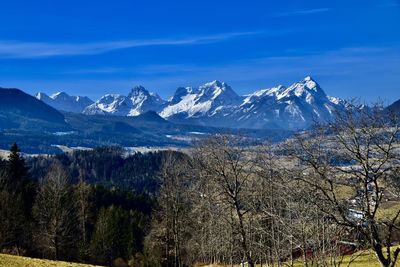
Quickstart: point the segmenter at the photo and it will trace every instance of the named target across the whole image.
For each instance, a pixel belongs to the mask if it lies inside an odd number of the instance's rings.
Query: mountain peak
[[[323,91],[315,80],[310,77],[312,76],[307,76],[302,80],[289,86],[287,89],[277,95],[278,100],[279,99],[296,96],[295,97],[307,98],[307,102],[312,102],[315,97],[320,98],[325,98],[327,97],[324,91]]]
[[[137,85],[135,86],[131,89],[131,93],[142,93],[140,92],[147,94],[149,94],[148,90],[143,86],[141,85]]]
[[[186,87],[180,87],[176,90],[175,94],[169,101],[169,105],[163,109],[160,115],[165,118],[171,118],[172,116],[189,118],[212,117],[216,115],[226,114],[226,110],[230,109],[234,106],[240,105],[241,99],[231,87],[224,82],[215,80],[210,82],[209,82],[202,85],[197,88]]]
[[[64,116],[58,111],[46,104],[37,97],[48,96],[43,93],[36,94],[36,97],[27,94],[21,90],[14,88],[0,88],[0,111],[4,112],[12,116],[22,116],[31,119],[31,118],[43,120],[48,122],[57,123],[59,127],[59,125],[65,125]],[[28,121],[24,121],[24,125],[25,123]]]
[[[237,100],[239,97],[236,93],[227,83],[216,80],[214,80],[214,81],[206,83],[207,84],[201,85],[198,89],[199,97],[208,99],[208,98],[213,100],[217,98],[217,97],[221,97],[223,96],[229,98],[233,100]]]
[[[86,107],[92,104],[94,102],[87,97],[73,96],[71,96],[64,92],[58,92],[49,96],[44,93],[40,92],[35,95],[35,97],[39,100],[40,100],[56,109],[65,111],[70,112],[80,112]]]
[[[312,77],[310,76],[307,76],[302,80],[307,82],[308,81],[314,81]]]
[[[215,81],[208,82],[198,87],[198,91],[220,90],[225,91],[233,91],[232,89],[227,83],[219,81],[220,80],[213,80]]]
[[[310,76],[306,76],[300,83],[305,85],[307,89],[313,90],[315,91],[322,90],[319,86],[317,82]]]
[[[164,101],[155,93],[151,93],[141,85],[139,85],[132,88],[128,96],[121,95],[117,94],[111,95],[107,95],[103,96],[100,100],[84,109],[83,113],[88,115],[101,114],[110,114],[126,116],[137,116],[145,112],[150,111],[160,111],[163,106],[165,101]]]
[[[201,87],[210,87],[214,86],[221,87],[225,86],[225,82],[222,82],[218,80],[213,80],[213,81],[205,83],[204,85],[200,86]]]
[[[35,98],[39,99],[37,100],[42,100],[42,101],[46,100],[50,98],[47,94],[42,92],[39,92],[35,94]]]
[[[173,96],[169,100],[171,104],[175,104],[181,101],[184,96],[193,92],[193,88],[191,87],[178,87],[175,92]]]
[[[69,97],[71,96],[66,93],[62,91],[59,92],[55,93],[50,96],[53,100],[54,99],[61,97]]]

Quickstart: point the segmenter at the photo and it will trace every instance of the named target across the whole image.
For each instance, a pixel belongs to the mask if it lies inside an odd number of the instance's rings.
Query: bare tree
[[[382,109],[378,105],[371,109],[355,106],[337,114],[335,121],[327,127],[318,127],[314,131],[300,134],[295,141],[293,153],[298,160],[300,172],[298,178],[308,186],[315,196],[313,201],[316,206],[338,225],[345,227],[361,236],[363,241],[374,251],[378,260],[382,266],[394,266],[400,252],[400,248],[393,248],[392,238],[394,231],[398,228],[400,209],[391,217],[381,218],[377,216],[379,210],[383,209],[384,199],[390,198],[390,181],[398,179],[399,157],[398,149],[399,141],[399,135],[398,122],[382,113]]]
[[[251,252],[249,236],[250,230],[248,229],[247,218],[251,213],[251,206],[252,190],[250,181],[252,176],[253,160],[247,153],[246,147],[243,140],[229,136],[220,136],[210,139],[201,144],[195,151],[194,156],[198,169],[197,169],[201,179],[204,179],[213,186],[216,193],[213,200],[214,205],[223,205],[227,210],[232,209],[233,213],[232,217],[238,226],[238,231],[240,238],[241,251],[249,266],[254,267],[254,263]]]
[[[233,208],[225,205],[216,199],[220,197],[217,190],[215,190],[215,185],[206,179],[199,179],[194,185],[192,197],[193,205],[192,215],[195,219],[195,224],[196,230],[192,236],[199,250],[199,256],[198,261],[205,263],[211,263],[215,264],[222,263],[228,263],[232,266],[241,260],[241,254],[237,244],[241,241],[238,237],[238,229],[239,229]]]
[[[74,206],[71,187],[68,182],[68,175],[61,165],[55,164],[50,169],[46,177],[41,179],[36,201],[33,208],[34,218],[37,224],[36,235],[37,242],[44,254],[55,259],[66,258],[73,250],[75,242],[74,237],[76,222],[76,218],[74,210]]]
[[[90,246],[89,238],[89,234],[88,225],[91,205],[90,198],[92,191],[92,187],[83,180],[80,174],[80,181],[75,187],[75,198],[77,215],[79,226],[80,237],[79,252],[81,259],[86,259],[90,256],[90,251],[89,244]]]
[[[147,244],[153,247],[153,251],[157,250],[156,247],[163,246],[163,261],[166,266],[180,267],[192,264],[193,256],[188,252],[192,249],[187,245],[191,235],[192,216],[190,216],[191,208],[191,198],[189,189],[191,185],[190,173],[188,168],[190,165],[190,159],[186,155],[170,151],[164,155],[160,172],[161,184],[160,193],[158,199],[159,206],[155,213],[151,236],[159,244]]]
[[[254,176],[251,181],[255,196],[252,204],[254,207],[253,211],[255,220],[253,222],[254,228],[253,235],[253,247],[258,247],[258,256],[260,264],[266,263],[281,266],[291,252],[291,234],[289,230],[290,220],[287,220],[290,214],[289,209],[289,192],[288,183],[284,175],[283,169],[274,153],[274,148],[272,145],[254,146],[251,152],[256,158],[254,172]]]

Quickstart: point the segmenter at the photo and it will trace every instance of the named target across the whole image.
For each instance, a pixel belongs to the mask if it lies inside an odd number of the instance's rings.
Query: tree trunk
[[[252,260],[250,253],[248,249],[247,242],[246,233],[244,228],[243,219],[243,215],[240,210],[240,208],[237,201],[235,199],[234,204],[235,208],[239,221],[239,225],[241,237],[241,245],[243,250],[245,254],[246,259],[248,263],[248,266],[252,267],[256,267],[255,266]]]
[[[59,247],[58,242],[58,238],[56,235],[54,242],[55,240],[54,244],[55,242],[55,260],[58,260],[59,258]]]

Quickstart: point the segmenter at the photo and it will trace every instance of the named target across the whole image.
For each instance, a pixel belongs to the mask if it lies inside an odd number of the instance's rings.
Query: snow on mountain
[[[166,102],[157,95],[149,92],[141,86],[137,86],[131,90],[128,96],[114,94],[104,96],[84,110],[83,114],[110,114],[126,116],[136,116],[147,111],[155,111],[162,117],[173,122],[196,124],[211,126],[239,128],[273,128],[296,129],[306,128],[316,121],[324,122],[332,119],[335,111],[346,107],[346,102],[338,98],[327,96],[318,83],[309,76],[287,87],[280,85],[272,88],[259,90],[244,96],[238,96],[226,82],[213,81],[197,87],[179,87],[171,98]]]
[[[197,120],[200,124],[215,125],[221,126],[220,119],[232,113],[232,109],[238,106],[243,99],[235,93],[230,86],[223,82],[217,81],[212,81],[196,88],[188,87],[185,88],[181,87],[177,89],[174,95],[170,100],[165,108],[160,112],[160,116],[173,121],[190,120]]]
[[[295,129],[304,128],[309,126],[316,121],[323,122],[327,122],[333,118],[335,110],[344,108],[344,101],[337,98],[328,97],[318,84],[309,75],[302,80],[286,88],[282,85],[269,89],[261,90],[247,96],[236,112],[234,116],[237,121],[237,125],[241,125],[242,127],[259,128],[278,127],[282,128]]]
[[[93,101],[87,97],[77,96],[71,96],[64,92],[59,92],[49,96],[44,93],[40,92],[35,95],[36,98],[57,109],[69,112],[74,112],[78,113],[82,112],[85,108],[93,103]]]
[[[157,113],[163,118],[176,123],[195,124],[210,126],[238,128],[268,128],[301,129],[311,126],[315,122],[327,122],[333,118],[335,111],[348,108],[348,102],[335,97],[327,96],[318,83],[309,76],[287,87],[281,85],[271,88],[259,90],[244,96],[238,96],[226,82],[213,81],[197,87],[179,87],[169,100],[165,101],[155,93],[151,93],[142,86],[135,86],[127,96],[116,94],[107,94],[94,103],[88,98],[70,96],[63,92],[48,96],[40,92],[35,97],[58,109],[83,113],[89,115],[101,114],[105,115],[136,116],[152,110]]]
[[[84,109],[83,113],[88,115],[103,114],[108,114],[126,116],[136,116],[148,111],[160,112],[166,102],[160,98],[157,94],[148,92],[143,86],[135,86],[128,95],[129,96],[125,96],[118,94],[108,94],[102,97],[97,101]]]
[[[175,122],[186,123],[190,123],[214,126],[240,128],[272,128],[299,129],[308,127],[316,121],[323,122],[327,122],[333,118],[335,110],[345,108],[345,101],[337,98],[327,96],[318,83],[309,76],[302,80],[288,87],[280,85],[272,88],[259,90],[242,97],[238,96],[226,83],[215,81],[205,84],[197,88],[187,87],[181,87],[176,90],[175,94],[169,101],[167,105],[159,114],[164,118]]]
[[[126,99],[126,97],[118,94],[106,94],[94,103],[88,106],[81,112],[87,115],[95,115],[100,114],[104,115],[106,114],[125,115],[129,112],[128,105]]]
[[[133,108],[129,112],[128,116],[136,116],[148,111],[153,111],[157,112],[161,111],[162,107],[164,106],[165,102],[160,96],[155,93],[150,92],[146,90],[143,86],[137,86],[132,89],[132,90],[128,96],[132,103]]]

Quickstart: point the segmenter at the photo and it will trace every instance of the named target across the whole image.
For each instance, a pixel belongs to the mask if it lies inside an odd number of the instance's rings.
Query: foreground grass
[[[24,257],[4,254],[0,254],[0,267],[96,267],[93,265],[83,264],[58,261],[47,260]],[[362,251],[350,256],[344,256],[341,266],[346,266],[351,261],[350,267],[378,267],[380,266],[372,251],[368,250],[369,251]],[[206,265],[205,267],[228,267],[229,265],[224,266],[222,265]],[[294,266],[297,267],[304,266],[303,262],[295,262]],[[395,266],[400,267],[400,259]],[[239,265],[234,266],[239,267]],[[259,267],[260,265],[256,265]]]
[[[4,254],[0,254],[0,267],[92,267],[95,265],[82,264],[66,262],[61,261],[57,261],[38,259],[31,258],[11,255]]]
[[[348,263],[351,262],[349,266],[352,267],[380,267],[380,265],[377,260],[374,254],[371,250],[367,250],[369,251],[364,251],[358,252],[352,255],[346,256],[345,255],[340,266],[348,266]],[[205,266],[201,266],[204,267],[228,267],[231,265],[207,265]],[[294,263],[294,267],[299,267],[304,266],[303,262],[298,261]],[[400,260],[399,258],[395,266],[400,267]],[[311,266],[311,262],[308,262],[309,266]],[[236,265],[235,267],[240,267],[240,265]],[[263,267],[269,266],[264,264]],[[260,264],[255,266],[260,267]],[[283,265],[286,266],[290,266],[288,265]]]

